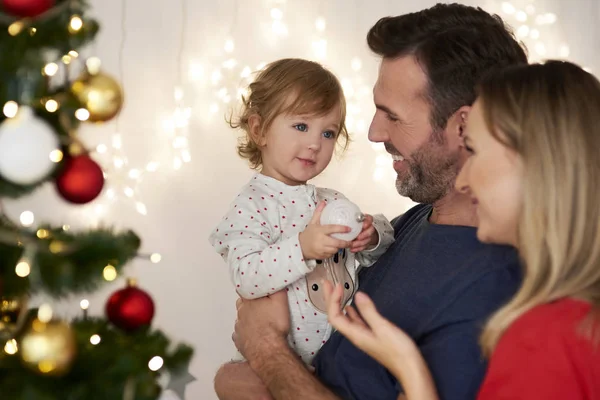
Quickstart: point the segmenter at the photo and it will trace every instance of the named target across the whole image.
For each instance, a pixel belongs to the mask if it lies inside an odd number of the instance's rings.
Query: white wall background
[[[217,367],[234,353],[230,338],[233,324],[235,293],[229,282],[225,266],[207,242],[207,236],[251,173],[234,152],[236,134],[226,126],[223,116],[228,107],[222,100],[226,88],[234,98],[243,67],[248,66],[253,70],[261,63],[284,57],[302,57],[321,60],[345,81],[351,110],[350,126],[354,141],[342,159],[334,162],[316,183],[339,189],[370,213],[383,212],[390,218],[403,212],[412,202],[395,194],[390,160],[367,141],[366,134],[373,111],[370,93],[376,75],[377,61],[369,52],[365,42],[366,31],[381,17],[414,11],[433,5],[435,1],[381,0],[231,0],[227,1],[187,0],[93,0],[93,11],[103,26],[96,45],[83,54],[100,56],[105,70],[122,80],[126,95],[126,105],[118,121],[84,128],[81,133],[86,142],[109,152],[96,154],[112,177],[103,196],[89,206],[73,207],[61,201],[49,185],[30,197],[7,205],[15,219],[24,210],[34,211],[37,222],[67,223],[77,228],[103,223],[135,229],[143,237],[143,251],[162,253],[162,262],[155,264],[138,260],[128,270],[153,297],[157,305],[155,325],[168,332],[172,338],[193,344],[196,352],[189,370],[198,380],[188,386],[186,399],[214,399],[212,379]],[[567,57],[595,71],[600,71],[600,0],[512,0],[512,7],[499,1],[464,2],[499,12],[524,36],[533,58]],[[174,159],[180,151],[172,148],[174,135],[168,121],[175,111],[174,87],[178,84],[178,71],[181,71],[182,105],[190,108],[189,125],[180,131],[189,138],[191,162],[180,165]],[[122,278],[89,296],[91,313],[101,313],[108,295],[123,285]],[[121,157],[126,156],[129,164],[119,171],[109,165],[113,137],[117,132],[122,139]],[[130,169],[144,169],[150,161],[160,164],[156,172],[146,172],[138,182],[125,177]],[[273,32],[273,7],[281,11],[280,24],[287,26],[287,35],[279,36]],[[61,307],[66,315],[76,313],[81,296]],[[135,200],[128,199],[121,191],[129,185],[135,190]],[[317,30],[315,22],[318,17],[324,18],[326,26],[323,32]],[[145,216],[136,211],[136,201],[142,202],[148,212]],[[238,62],[234,69],[220,68],[231,58]],[[233,40],[234,50],[228,54],[224,48],[227,39]],[[535,22],[554,20],[545,13],[553,13],[557,20],[552,24],[540,24]],[[224,77],[216,84],[212,82],[218,68]],[[327,40],[325,54],[322,45],[312,45],[317,40]],[[110,188],[118,192],[116,200],[109,199]]]

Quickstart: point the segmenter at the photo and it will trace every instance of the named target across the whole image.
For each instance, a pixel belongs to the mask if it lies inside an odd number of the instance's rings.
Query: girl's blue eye
[[[326,139],[330,139],[335,138],[335,133],[332,131],[325,131],[324,133],[323,131],[323,135]]]
[[[297,124],[293,126],[298,130],[302,132],[306,132],[308,129],[308,128],[307,124],[303,123],[299,123],[301,124]]]

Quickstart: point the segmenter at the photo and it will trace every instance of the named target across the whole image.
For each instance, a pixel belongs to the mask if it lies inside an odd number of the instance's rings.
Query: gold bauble
[[[123,93],[122,89],[117,81],[108,75],[101,72],[93,74],[86,72],[72,84],[72,91],[82,104],[90,113],[89,121],[96,122],[104,122],[110,120],[118,114],[123,104]]]
[[[60,376],[68,372],[75,357],[76,351],[76,344],[74,334],[71,328],[67,323],[60,321],[51,321],[47,323],[42,322],[36,318],[32,323],[29,329],[21,338],[19,344],[20,357],[23,364],[36,372],[46,375]]]
[[[14,336],[22,326],[26,318],[27,310],[27,295],[15,297],[6,297],[4,296],[0,298],[0,341],[4,342]]]

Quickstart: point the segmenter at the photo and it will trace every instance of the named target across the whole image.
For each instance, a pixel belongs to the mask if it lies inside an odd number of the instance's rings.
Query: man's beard
[[[417,203],[432,204],[444,197],[453,187],[458,173],[458,152],[451,153],[444,147],[443,132],[438,133],[432,133],[430,139],[414,152],[410,157],[405,160],[408,166],[408,175],[402,179],[398,176],[396,182],[396,188],[399,194],[409,198]]]

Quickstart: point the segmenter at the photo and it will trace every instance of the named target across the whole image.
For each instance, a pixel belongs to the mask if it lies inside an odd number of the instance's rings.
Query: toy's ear
[[[265,132],[263,132],[261,121],[262,122],[261,117],[257,114],[252,114],[248,119],[248,124],[251,138],[257,146],[262,147],[266,146],[266,137]]]

